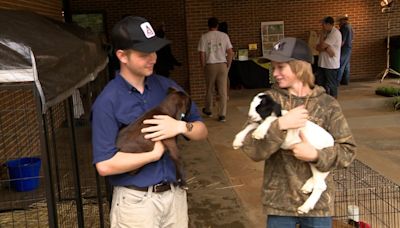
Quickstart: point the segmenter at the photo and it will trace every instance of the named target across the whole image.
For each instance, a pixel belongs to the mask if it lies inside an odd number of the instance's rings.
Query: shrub
[[[396,96],[398,97],[394,97],[393,102],[393,106],[395,111],[398,110],[400,110],[400,96]]]
[[[378,87],[375,91],[376,94],[379,95],[390,97],[400,96],[400,88],[392,87]]]
[[[392,87],[379,87],[375,90],[375,94],[390,97],[394,97],[393,102],[393,106],[395,111],[398,110],[400,110],[400,88]]]

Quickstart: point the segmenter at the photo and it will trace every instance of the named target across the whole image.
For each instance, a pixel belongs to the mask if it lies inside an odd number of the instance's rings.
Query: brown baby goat
[[[154,146],[154,142],[144,138],[145,134],[141,132],[141,129],[151,126],[142,122],[147,119],[152,119],[154,115],[168,115],[179,120],[188,115],[191,107],[191,99],[186,93],[172,88],[170,88],[166,97],[159,105],[145,113],[134,122],[131,123],[119,132],[116,144],[120,151],[133,153],[149,151],[153,150]],[[166,139],[162,140],[162,143],[169,152],[171,157],[175,164],[176,168],[176,175],[178,182],[180,181],[182,186],[186,185],[183,174],[183,165],[179,153],[176,137]],[[130,174],[135,174],[137,170],[130,172]]]

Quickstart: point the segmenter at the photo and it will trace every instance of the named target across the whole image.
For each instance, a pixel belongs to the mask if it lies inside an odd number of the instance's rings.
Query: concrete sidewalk
[[[235,134],[241,130],[246,120],[246,116],[249,104],[253,96],[265,89],[256,89],[231,90],[226,123],[220,123],[214,118],[204,118],[209,131],[209,136],[207,141],[184,143],[183,153],[189,181],[189,203],[190,227],[265,227],[265,217],[262,211],[260,198],[263,166],[263,162],[256,163],[249,159],[239,150],[233,150],[231,145]],[[375,89],[380,86],[386,85],[398,87],[397,80],[387,79],[382,83],[376,82],[354,82],[347,86],[340,86],[339,91],[339,101],[358,144],[358,152],[357,159],[395,183],[400,184],[399,166],[400,158],[400,111],[394,112],[390,103],[392,99],[375,95]]]

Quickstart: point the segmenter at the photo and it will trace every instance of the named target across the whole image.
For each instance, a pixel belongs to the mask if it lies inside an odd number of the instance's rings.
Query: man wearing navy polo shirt
[[[144,121],[153,126],[142,129],[148,139],[155,141],[155,145],[153,151],[143,151],[143,153],[126,153],[117,149],[115,143],[119,130],[135,120],[148,110],[158,105],[165,97],[170,86],[182,90],[175,82],[165,77],[153,74],[153,67],[157,60],[156,52],[170,41],[156,37],[153,29],[146,19],[138,17],[129,16],[124,18],[115,25],[112,31],[111,36],[116,55],[120,62],[120,72],[104,89],[95,102],[92,109],[92,121],[93,161],[99,174],[103,176],[108,176],[110,184],[114,185],[112,204],[110,215],[111,227],[188,227],[188,219],[186,191],[177,184],[175,166],[160,140],[182,134],[189,139],[196,140],[206,139],[208,133],[206,127],[202,121],[195,104],[193,103],[189,115],[183,120],[177,120],[165,115],[159,115]],[[140,168],[139,172],[133,175],[126,173]]]

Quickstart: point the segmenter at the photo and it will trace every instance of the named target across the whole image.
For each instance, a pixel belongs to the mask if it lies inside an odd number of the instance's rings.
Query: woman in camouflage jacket
[[[266,57],[271,60],[274,69],[273,74],[276,81],[271,90],[265,92],[289,112],[272,123],[264,139],[258,140],[252,138],[252,131],[248,133],[242,147],[243,151],[254,161],[265,161],[262,202],[267,216],[267,228],[296,227],[296,223],[303,227],[331,227],[332,223],[334,196],[334,185],[331,172],[326,180],[328,188],[321,196],[314,209],[303,215],[298,214],[297,209],[310,196],[301,192],[301,187],[312,175],[308,162],[313,162],[318,170],[325,172],[349,166],[355,157],[356,149],[356,144],[340,106],[336,99],[326,94],[323,88],[314,84],[314,76],[311,69],[312,57],[311,51],[306,43],[299,39],[287,37],[279,41]],[[294,145],[291,150],[285,150],[280,147],[285,138],[287,129],[303,127],[307,120],[314,122],[330,133],[334,139],[334,146],[318,150],[313,147],[304,136],[300,135],[302,142]]]

